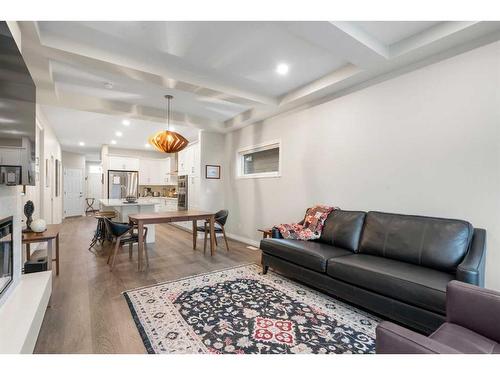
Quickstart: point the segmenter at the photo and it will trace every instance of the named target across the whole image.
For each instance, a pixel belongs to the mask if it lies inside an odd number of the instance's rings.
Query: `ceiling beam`
[[[81,111],[91,112],[144,120],[162,123],[165,123],[165,113],[164,109],[137,105],[119,101],[109,100],[59,90],[53,91],[40,88],[37,87],[37,102],[40,104],[73,109]],[[194,127],[200,129],[215,131],[219,131],[223,127],[222,123],[217,121],[198,116],[173,111],[171,114],[171,118],[176,124]]]
[[[189,91],[200,95],[207,93],[235,103],[253,105],[260,104],[271,105],[275,104],[275,98],[260,94],[258,88],[242,89],[238,86],[255,86],[251,81],[238,77],[233,77],[237,84],[229,83],[226,77],[215,70],[202,69],[192,66],[184,60],[176,56],[170,54],[134,46],[134,56],[121,51],[130,51],[130,46],[125,41],[103,34],[75,22],[74,31],[71,35],[56,35],[46,31],[41,31],[40,47],[46,47],[48,55],[63,59],[69,63],[90,65],[96,69],[111,70],[113,74],[122,74],[139,79],[149,76],[152,81],[179,82],[180,89],[186,87]],[[104,49],[95,45],[95,39],[101,43],[105,42],[113,48]],[[155,64],[154,61],[161,61],[161,64]]]

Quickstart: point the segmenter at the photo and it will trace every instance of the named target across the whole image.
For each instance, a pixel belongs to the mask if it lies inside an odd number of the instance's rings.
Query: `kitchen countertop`
[[[158,203],[154,201],[149,197],[147,198],[140,198],[134,203],[124,203],[126,199],[100,199],[100,203],[104,206],[114,207],[133,206],[153,206]]]
[[[147,196],[149,197],[140,198],[143,199],[159,199],[174,200],[178,200],[178,198],[176,197],[167,197],[159,196],[161,197]]]

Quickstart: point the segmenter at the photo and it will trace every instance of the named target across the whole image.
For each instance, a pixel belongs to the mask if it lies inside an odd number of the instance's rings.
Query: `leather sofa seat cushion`
[[[369,212],[366,217],[360,245],[359,253],[374,255],[381,257],[394,259],[447,272],[455,272],[458,265],[464,258],[469,248],[473,233],[473,228],[471,224],[465,221],[418,216],[393,214],[377,212]]]
[[[445,315],[446,284],[455,277],[447,273],[390,259],[362,254],[355,254],[331,259],[328,262],[327,272],[331,277],[406,303]]]
[[[356,252],[358,249],[366,213],[361,211],[355,211],[333,210],[330,214],[325,222],[320,239],[321,242]]]
[[[350,251],[328,245],[315,241],[305,241],[285,239],[261,239],[260,247],[262,251],[271,255],[310,269],[315,271],[325,273],[328,259],[352,254]]]
[[[469,354],[500,354],[500,344],[468,329],[458,325],[450,323],[445,323],[429,337],[432,339],[448,346],[462,353]]]

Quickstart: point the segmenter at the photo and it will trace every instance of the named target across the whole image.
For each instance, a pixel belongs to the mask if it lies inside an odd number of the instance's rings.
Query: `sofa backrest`
[[[460,220],[418,216],[394,214],[378,212],[367,212],[359,249],[359,253],[369,254],[398,260],[448,272],[455,272],[457,267],[468,251],[473,233],[473,228],[470,223]]]
[[[366,213],[359,211],[353,211],[333,210],[326,220],[321,236],[319,240],[321,242],[356,252],[358,248],[361,234]]]

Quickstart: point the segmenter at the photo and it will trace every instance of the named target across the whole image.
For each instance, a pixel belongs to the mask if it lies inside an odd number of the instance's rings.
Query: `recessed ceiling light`
[[[111,140],[110,143],[114,145],[118,142],[115,140]]]
[[[14,119],[2,117],[0,117],[0,123],[10,124],[11,123],[17,123],[18,121]]]
[[[106,82],[104,85],[105,88],[108,89],[113,89],[113,83],[109,82]]]
[[[129,126],[130,125],[130,121],[126,119],[122,121],[122,124],[125,126]]]
[[[78,146],[85,146],[85,143],[82,141],[81,140],[78,144],[80,145]]]
[[[124,134],[120,131],[118,131],[114,134],[118,137],[120,137]]]
[[[289,70],[289,66],[288,65],[284,63],[281,63],[277,65],[276,69],[276,73],[278,73],[280,75],[285,75],[287,74]]]

